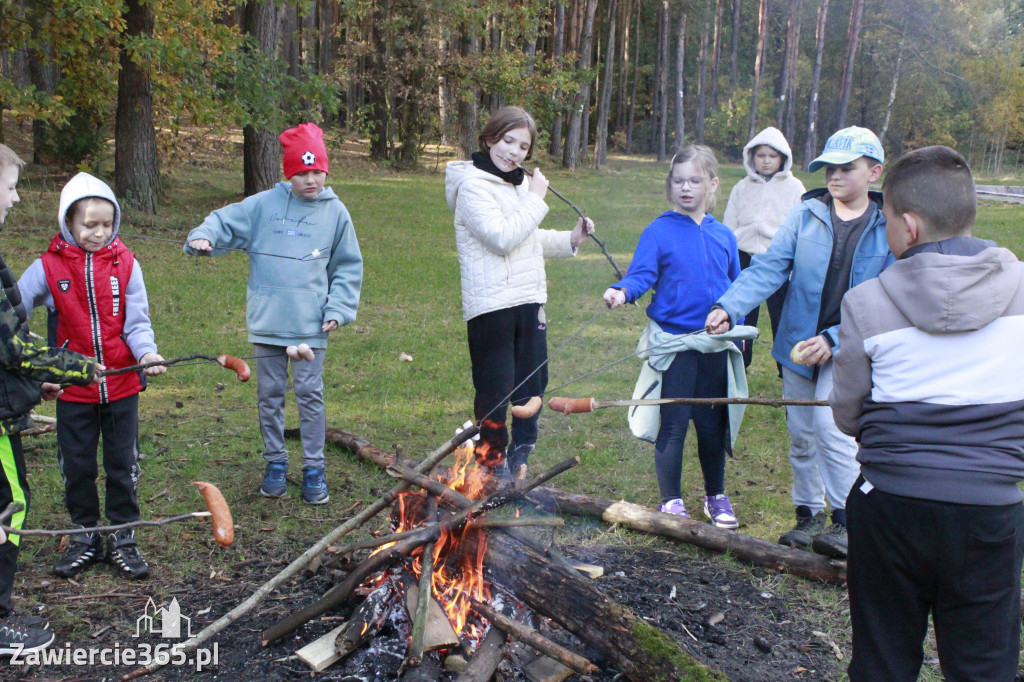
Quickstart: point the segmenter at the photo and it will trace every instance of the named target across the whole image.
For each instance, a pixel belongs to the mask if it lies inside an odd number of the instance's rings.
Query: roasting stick
[[[718,405],[741,404],[764,405],[775,407],[792,406],[828,406],[828,401],[822,400],[808,400],[761,398],[672,398],[616,400],[599,401],[593,398],[575,398],[553,397],[548,402],[549,409],[565,414],[586,413],[609,407],[665,405],[674,404],[705,405]]]
[[[406,661],[407,667],[417,667],[422,664],[424,651],[424,637],[427,627],[430,605],[433,593],[432,586],[435,539],[430,539],[423,546],[421,557],[421,572],[418,588],[417,607],[414,615],[409,652]],[[436,525],[438,512],[437,498],[432,494],[428,494],[428,500],[426,517],[432,524]]]
[[[250,367],[241,359],[227,354],[216,356],[201,354],[192,354],[190,355],[164,360],[138,364],[123,368],[102,370],[97,372],[97,376],[111,376],[124,374],[158,366],[167,366],[195,360],[214,362],[224,367],[235,371],[239,380],[245,382],[251,377]]]

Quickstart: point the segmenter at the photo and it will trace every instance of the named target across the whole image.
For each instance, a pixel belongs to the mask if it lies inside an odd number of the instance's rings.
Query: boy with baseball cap
[[[713,335],[723,332],[789,280],[789,288],[771,355],[782,367],[784,396],[788,399],[826,400],[832,388],[832,355],[837,345],[841,298],[851,287],[877,276],[893,259],[887,246],[881,194],[869,191],[869,185],[881,176],[884,154],[881,143],[871,130],[854,126],[838,131],[827,140],[823,153],[808,166],[813,171],[825,167],[826,187],[807,192],[782,223],[765,254],[758,255],[715,305],[705,322]],[[798,520],[794,528],[780,537],[779,543],[844,559],[847,545],[845,499],[858,473],[856,441],[837,429],[829,407],[788,406],[787,425],[791,441],[789,456],[794,474],[792,494]],[[832,525],[827,524],[825,509],[826,501],[832,512]]]
[[[356,320],[362,279],[362,257],[348,210],[330,187],[323,187],[330,167],[321,129],[313,123],[305,123],[281,133],[284,175],[289,181],[215,211],[188,234],[185,252],[192,255],[221,255],[231,249],[247,250],[250,262],[246,318],[249,341],[254,344],[258,378],[258,410],[264,449],[265,470],[260,495],[278,498],[286,494],[288,455],[284,440],[284,404],[288,381],[288,347],[305,343],[313,349],[314,361],[292,363],[292,380],[299,413],[303,458],[302,501],[311,504],[327,503],[329,496],[325,475],[324,447],[326,427],[322,374],[329,332]]]

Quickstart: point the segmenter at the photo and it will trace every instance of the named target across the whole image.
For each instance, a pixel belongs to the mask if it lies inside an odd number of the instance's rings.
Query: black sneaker
[[[50,626],[49,621],[41,617],[16,611],[9,614],[8,618],[14,618],[18,620],[24,625],[28,627],[37,629],[48,630]]]
[[[19,618],[12,613],[4,618],[0,619],[0,655],[25,654],[40,651],[47,647],[54,641],[55,635],[49,630],[29,627]]]
[[[838,559],[847,559],[848,541],[847,529],[844,524],[838,523],[833,523],[826,528],[823,532],[818,534],[813,537],[812,546],[814,552],[823,555]]]
[[[71,538],[69,546],[55,566],[53,572],[57,577],[72,578],[83,572],[90,566],[103,558],[103,544],[101,536],[95,532],[74,534]]]
[[[827,515],[823,510],[814,515],[810,515],[810,509],[806,507],[797,507],[797,523],[794,528],[781,536],[777,543],[803,550],[809,550],[814,537],[825,530],[827,523]]]
[[[123,529],[111,534],[107,537],[107,558],[109,562],[120,570],[121,575],[134,579],[139,579],[147,577],[149,573],[149,566],[138,550],[133,529]]]

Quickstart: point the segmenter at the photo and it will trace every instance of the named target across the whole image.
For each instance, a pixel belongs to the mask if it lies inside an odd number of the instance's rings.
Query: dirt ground
[[[567,556],[604,567],[605,575],[595,582],[603,592],[678,641],[686,651],[735,680],[747,682],[785,680],[840,680],[846,662],[837,659],[838,646],[812,627],[812,607],[791,596],[776,593],[779,578],[727,566],[725,562],[704,556],[684,557],[659,541],[658,546],[641,548],[562,546]],[[260,631],[313,600],[332,586],[328,570],[296,577],[216,638],[218,662],[201,673],[188,666],[168,666],[144,680],[329,680],[341,682],[389,682],[393,680],[453,680],[455,676],[430,657],[416,678],[397,676],[404,652],[404,616],[389,622],[369,646],[315,676],[292,652],[343,622],[358,599],[300,629],[297,633],[267,648],[260,647]],[[96,593],[96,589],[83,589],[89,574],[74,583],[52,578],[48,573],[49,562],[35,560],[20,574],[19,585],[29,603],[65,604],[69,610],[52,624],[58,636],[52,648],[140,648],[175,641],[154,635],[134,636],[149,594],[162,607],[176,598],[194,633],[243,600],[287,563],[285,558],[246,561],[227,571],[172,581],[161,577],[160,565],[153,565],[153,577],[144,583],[116,583],[124,587],[96,598],[68,600],[76,595]],[[0,669],[0,680],[113,681],[136,666],[46,665]],[[591,677],[572,675],[568,681],[615,682],[622,678],[608,662],[566,633],[542,620],[534,625],[552,639],[592,659],[602,670]],[[536,656],[523,645],[509,646],[495,680],[526,680],[521,669]],[[265,557],[286,557],[282,549],[269,540],[259,553]],[[90,571],[109,571],[110,567],[96,566]]]

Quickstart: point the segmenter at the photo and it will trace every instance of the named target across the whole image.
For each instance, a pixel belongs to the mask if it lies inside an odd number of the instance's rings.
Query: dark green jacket
[[[16,281],[2,257],[0,257],[0,364],[0,436],[10,435],[25,427],[27,414],[41,400],[39,387],[42,382],[88,385],[96,369],[96,360],[65,349],[48,347],[29,336],[25,312]]]

